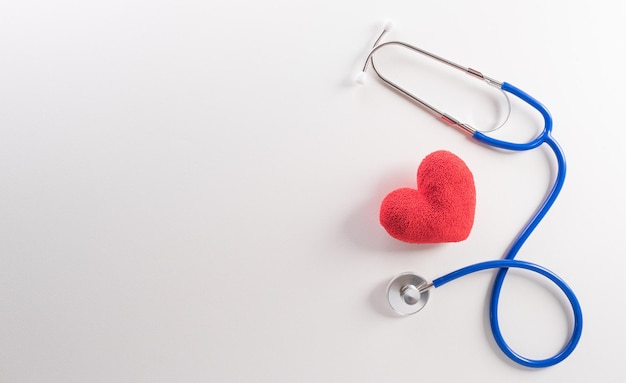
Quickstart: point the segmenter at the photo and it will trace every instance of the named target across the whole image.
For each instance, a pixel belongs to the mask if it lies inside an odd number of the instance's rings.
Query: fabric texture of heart
[[[399,240],[410,243],[427,244],[449,242],[458,242],[468,238],[474,221],[476,198],[476,193],[473,175],[463,160],[450,152],[442,150],[431,153],[425,157],[419,166],[417,174],[417,189],[405,188],[397,189],[386,196],[381,205],[380,214],[380,221],[382,225],[391,236]]]

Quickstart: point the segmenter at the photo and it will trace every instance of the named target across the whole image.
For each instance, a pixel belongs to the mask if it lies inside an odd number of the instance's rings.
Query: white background
[[[621,1],[329,1],[204,1],[142,0],[66,1],[0,0],[0,382],[386,382],[447,381],[492,382],[623,381],[626,338],[623,277],[625,127],[623,121],[625,8]],[[396,318],[387,307],[383,289],[392,275],[412,269],[431,279],[473,262],[500,257],[549,189],[556,165],[548,149],[513,154],[486,148],[398,96],[372,77],[360,88],[350,82],[387,16],[397,23],[389,38],[409,42],[523,89],[545,103],[555,117],[554,135],[565,150],[569,166],[565,188],[553,208],[518,256],[542,264],[562,276],[577,292],[585,314],[584,334],[576,351],[563,363],[545,370],[529,370],[510,363],[493,343],[487,320],[487,299],[493,272],[475,274],[433,291],[429,305],[415,317]],[[476,220],[469,240],[454,244],[415,246],[393,241],[377,223],[381,198],[397,187],[415,187],[415,172],[423,156],[443,148],[460,156],[474,173],[477,190]],[[550,284],[524,272],[511,272],[503,290],[501,309],[502,328],[513,349],[529,357],[547,357],[561,349],[571,329],[570,308]],[[464,122],[487,127],[503,115],[500,95],[474,79],[391,49],[379,57],[381,69]],[[528,108],[515,102],[510,124],[494,135],[522,141],[539,131],[542,121]]]

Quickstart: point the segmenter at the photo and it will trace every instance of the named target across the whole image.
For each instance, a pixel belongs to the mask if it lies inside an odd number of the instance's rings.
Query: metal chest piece
[[[429,298],[430,288],[432,284],[422,277],[411,273],[404,273],[397,276],[391,280],[387,287],[387,299],[392,309],[397,313],[404,316],[413,314],[421,310],[426,304]]]

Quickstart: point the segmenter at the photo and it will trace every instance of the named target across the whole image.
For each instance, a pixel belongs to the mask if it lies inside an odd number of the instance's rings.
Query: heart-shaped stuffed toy
[[[458,157],[450,152],[441,150],[432,153],[425,157],[419,166],[417,176],[417,189],[403,188],[394,191],[387,195],[381,204],[380,215],[380,221],[382,225],[391,236],[405,242],[423,244],[449,242],[458,242],[464,240],[469,236],[474,220],[476,200],[475,186],[473,176],[466,164]]]

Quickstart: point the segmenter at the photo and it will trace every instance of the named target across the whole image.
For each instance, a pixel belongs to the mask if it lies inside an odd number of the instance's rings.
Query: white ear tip
[[[394,24],[392,20],[389,19],[385,21],[383,25],[383,29],[388,32],[389,31],[394,28]]]
[[[362,85],[365,83],[366,77],[366,72],[362,71],[360,71],[355,77],[355,79],[354,79],[357,84]]]

